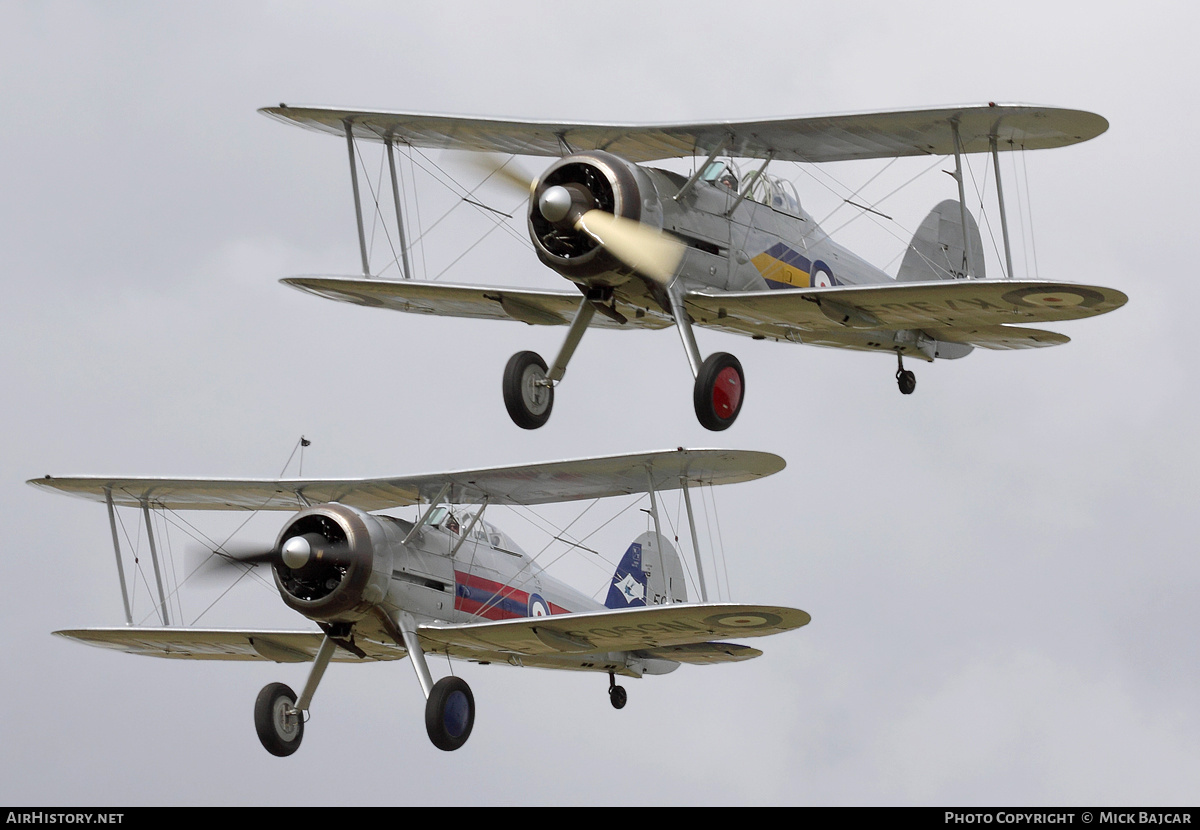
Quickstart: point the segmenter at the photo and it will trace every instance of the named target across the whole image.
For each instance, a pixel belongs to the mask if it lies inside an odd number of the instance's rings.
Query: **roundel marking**
[[[551,614],[548,604],[539,594],[534,593],[530,595],[528,603],[528,616],[533,617],[539,617],[550,616]]]
[[[1003,294],[1002,299],[1014,305],[1044,309],[1049,308],[1072,308],[1076,307],[1089,308],[1102,302],[1104,298],[1100,292],[1078,286],[1037,286],[1018,289]]]
[[[753,629],[776,627],[782,622],[782,618],[777,615],[761,611],[742,613],[728,613],[713,615],[704,619],[705,623],[726,628]]]
[[[819,260],[813,263],[810,275],[810,283],[811,287],[832,287],[838,285],[837,280],[832,276],[832,271],[828,265],[822,261]]]

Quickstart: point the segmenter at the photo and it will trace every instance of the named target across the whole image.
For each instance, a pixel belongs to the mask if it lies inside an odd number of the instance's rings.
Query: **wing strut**
[[[450,490],[452,483],[451,481],[447,481],[438,492],[436,496],[429,503],[427,508],[402,541],[402,545],[407,545],[420,530],[424,525],[433,509],[438,506]]]
[[[343,123],[346,137],[349,159],[352,186],[355,208],[363,274],[369,277],[370,273],[359,189],[352,126],[350,119],[346,119]]]
[[[166,599],[164,593],[160,568],[152,526],[152,520],[148,500],[142,498],[141,502],[149,545],[160,603],[160,617],[164,626],[170,626]]]
[[[727,218],[732,216],[737,207],[742,203],[751,192],[755,182],[760,181],[768,166],[774,158],[776,154],[776,150],[770,150],[766,155],[764,162],[757,171],[748,177],[743,188],[733,203],[727,211],[725,215]]]
[[[954,176],[958,186],[962,233],[963,233],[964,252],[963,273],[970,277],[969,269],[972,262],[971,235],[968,230],[967,211],[965,200],[964,180],[961,159],[961,141],[959,131],[959,123],[957,119],[952,119],[951,126],[953,136],[955,161],[956,165]]]
[[[655,493],[653,474],[652,468],[648,465],[647,470],[648,491],[651,508],[650,512],[653,520],[656,535],[655,544],[658,555],[660,572],[662,576],[668,605],[674,602],[671,590],[671,580],[666,570],[661,541],[662,537]]]
[[[393,195],[394,207],[396,215],[398,230],[398,242],[401,254],[403,269],[402,275],[404,279],[412,279],[407,251],[407,247],[401,208],[400,196],[394,159],[394,139],[389,137],[386,143]]]
[[[114,506],[110,487],[104,488],[118,573],[127,625],[133,625],[131,610],[120,550],[119,537],[117,531]]]
[[[994,132],[989,138],[991,153],[993,158],[1000,215],[1007,267],[1006,272],[1008,279],[1013,279],[1013,269],[1007,220],[1002,185],[1001,169],[998,156],[997,137]]]
[[[693,188],[695,184],[716,158],[732,140],[732,135],[726,134],[717,143],[704,163],[697,168],[692,175],[672,198],[675,202],[680,202],[689,191]]]
[[[681,475],[679,479],[684,498],[685,505],[692,541],[695,560],[700,587],[701,601],[705,603],[709,602],[701,562],[701,558],[693,510],[686,476]]]
[[[481,507],[472,517],[466,528],[462,532],[458,541],[450,552],[447,558],[453,560],[458,551],[470,535],[475,526],[482,516],[488,505],[488,498],[485,496]]]

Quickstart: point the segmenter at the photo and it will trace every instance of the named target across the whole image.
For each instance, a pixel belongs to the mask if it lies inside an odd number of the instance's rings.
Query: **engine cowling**
[[[287,605],[312,619],[330,622],[352,622],[362,618],[385,598],[391,573],[394,547],[393,531],[385,530],[373,515],[335,502],[303,509],[282,529],[276,543],[276,549],[284,552],[283,561],[274,563],[273,573],[276,586]],[[296,563],[300,567],[290,567],[285,561]]]
[[[595,209],[661,229],[662,225],[662,210],[653,184],[642,169],[606,151],[588,151],[567,156],[554,163],[539,179],[533,190],[528,217],[528,229],[539,259],[567,278],[589,285],[612,286],[625,282],[632,274],[627,267],[589,235],[573,225],[582,213]]]

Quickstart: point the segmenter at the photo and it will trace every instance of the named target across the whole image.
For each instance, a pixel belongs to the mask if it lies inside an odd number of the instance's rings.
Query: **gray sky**
[[[1138,9],[1035,2],[982,13],[958,3],[740,4],[462,4],[409,12],[405,4],[3,4],[0,8],[0,236],[7,300],[0,309],[5,451],[0,458],[9,552],[3,630],[0,802],[40,804],[778,803],[793,804],[1194,804],[1200,775],[1195,531],[1197,370],[1187,342],[1198,290],[1186,258],[1195,220],[1197,122],[1187,91],[1197,72],[1192,20],[1180,4],[1145,2]],[[547,428],[528,434],[509,423],[497,387],[507,355],[528,347],[553,356],[564,330],[410,317],[320,301],[276,284],[283,276],[359,269],[344,144],[263,119],[255,108],[282,102],[532,118],[623,122],[755,118],[991,101],[1050,104],[1099,111],[1112,125],[1098,140],[1024,159],[1040,277],[1114,286],[1130,295],[1129,306],[1103,318],[1059,326],[1074,342],[1037,353],[977,353],[961,361],[917,366],[918,393],[902,399],[886,357],[777,345],[701,331],[700,350],[735,352],[747,371],[748,403],[732,430],[711,435],[693,420],[687,365],[674,332],[592,333],[582,342]],[[771,480],[717,492],[732,599],[804,607],[813,624],[761,642],[763,659],[627,682],[629,706],[611,710],[602,676],[457,665],[478,699],[476,729],[463,751],[442,754],[424,736],[421,693],[408,663],[331,668],[317,694],[303,748],[289,760],[268,757],[253,734],[252,699],[271,680],[302,686],[304,666],[178,662],[121,656],[50,637],[54,629],[123,622],[104,508],[36,492],[22,482],[40,474],[276,476],[301,432],[313,439],[303,472],[318,476],[387,475],[689,445],[777,451],[790,466]],[[935,170],[883,205],[896,224],[853,221],[837,239],[886,266],[935,201],[953,196],[953,181]],[[216,588],[183,588],[184,617],[203,625],[305,627],[265,584],[247,580],[206,613]],[[565,287],[517,238],[496,232],[443,274],[450,281]],[[488,227],[461,207],[425,238],[422,273],[436,275]],[[645,523],[631,511],[596,538],[614,560]],[[809,173],[793,170],[803,199],[820,219],[837,203]],[[878,198],[928,164],[909,160],[886,171],[867,196]],[[606,579],[596,566],[563,563],[555,573],[593,591]],[[523,518],[490,516],[532,552],[545,541]],[[450,204],[425,181],[418,191],[424,223]],[[831,169],[851,189],[883,165]],[[251,521],[250,537],[273,538],[279,515]],[[470,177],[452,156],[434,154],[439,165]]]

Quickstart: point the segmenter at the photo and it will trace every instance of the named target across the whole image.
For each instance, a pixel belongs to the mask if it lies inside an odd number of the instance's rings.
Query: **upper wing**
[[[56,635],[87,644],[129,653],[178,659],[247,661],[252,660],[267,660],[277,662],[310,662],[314,660],[324,637],[321,631],[272,631],[146,627],[132,627],[95,628],[55,631]],[[377,660],[393,660],[405,657],[407,653],[404,648],[359,637],[354,643],[367,657],[361,657],[341,648],[335,650],[332,660],[342,662],[360,662],[364,659]]]
[[[798,628],[810,622],[810,615],[799,609],[781,607],[718,603],[714,604],[678,604],[463,624],[426,624],[419,626],[418,634],[429,650],[472,659],[504,659],[509,655],[528,657],[666,649],[707,643],[718,638],[764,636]],[[686,648],[677,652],[661,651],[662,656],[686,662]]]
[[[270,510],[295,510],[307,503],[338,502],[370,511],[429,502],[450,485],[442,500],[462,504],[490,503],[532,505],[646,492],[652,478],[656,490],[679,490],[683,478],[691,483],[726,484],[757,479],[781,471],[786,463],[779,456],[764,452],[728,450],[684,450],[674,450],[391,478],[343,479],[193,479],[89,477],[45,477],[28,481],[33,486],[103,502],[111,495],[114,505],[136,507],[145,503],[170,509],[218,510],[227,509]]]
[[[371,279],[309,276],[284,279],[283,283],[307,292],[330,299],[362,305],[423,314],[483,319],[514,320],[536,325],[568,325],[583,297],[578,293],[558,292],[448,284],[412,280],[390,281]],[[603,315],[594,316],[590,325],[594,327],[617,328],[662,328],[672,325],[671,319],[660,311],[633,307],[618,300],[616,309],[628,319],[625,325]]]
[[[1088,140],[1106,131],[1109,122],[1094,113],[1060,108],[1017,105],[961,107],[734,122],[678,124],[604,124],[515,120],[282,105],[264,108],[259,112],[284,122],[344,137],[348,125],[356,138],[380,142],[391,140],[417,147],[499,152],[509,154],[556,157],[582,150],[606,150],[635,162],[706,154],[722,143],[732,156],[761,158],[772,152],[782,161],[820,162],[919,155],[946,155],[954,152],[952,124],[957,124],[964,152],[988,152],[993,135],[1000,150],[1053,148]]]
[[[778,337],[800,336],[806,342],[836,341],[839,333],[883,330],[922,329],[941,339],[992,348],[1012,348],[1059,344],[1068,340],[1061,335],[1034,329],[1010,328],[1024,324],[1070,320],[1106,313],[1122,306],[1128,299],[1121,291],[1093,286],[1013,280],[949,280],[923,283],[897,283],[749,292],[687,292],[686,300],[690,314],[700,324],[744,333]]]

